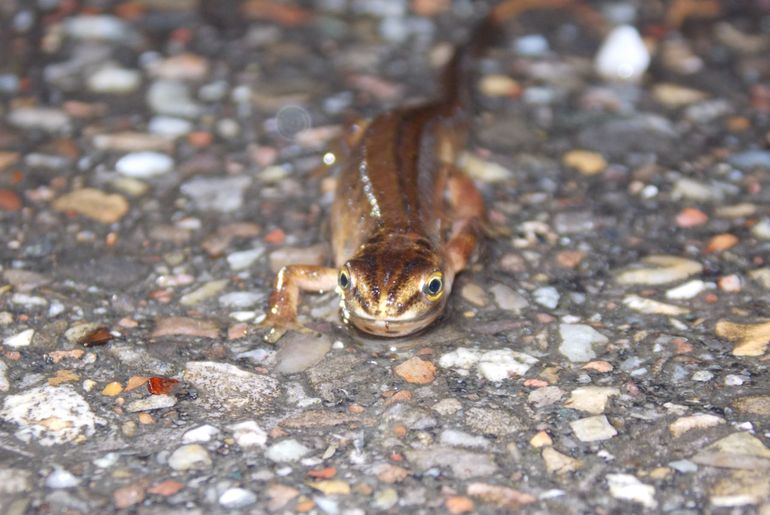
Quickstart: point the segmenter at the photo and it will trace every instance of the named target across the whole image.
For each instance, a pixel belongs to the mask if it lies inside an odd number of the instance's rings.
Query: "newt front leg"
[[[265,318],[258,326],[271,329],[264,337],[269,342],[274,343],[284,335],[288,330],[309,331],[297,321],[297,311],[300,291],[322,292],[334,289],[337,283],[337,270],[333,268],[311,265],[290,265],[282,268],[277,274],[269,300]]]

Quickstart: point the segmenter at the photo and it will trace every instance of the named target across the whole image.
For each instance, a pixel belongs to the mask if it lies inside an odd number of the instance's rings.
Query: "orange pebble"
[[[722,233],[711,238],[706,247],[706,252],[710,253],[724,251],[736,245],[739,241],[735,235],[728,233]]]
[[[686,208],[680,211],[676,217],[676,222],[679,227],[686,228],[692,227],[704,224],[708,221],[708,216],[701,211],[695,208]]]

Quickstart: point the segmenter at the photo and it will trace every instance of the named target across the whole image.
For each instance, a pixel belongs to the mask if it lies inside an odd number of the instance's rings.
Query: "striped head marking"
[[[408,335],[426,327],[443,312],[453,279],[444,272],[443,260],[427,242],[421,240],[391,241],[363,245],[357,255],[342,266],[339,272],[337,290],[341,297],[341,307],[343,319],[366,333],[391,337]]]

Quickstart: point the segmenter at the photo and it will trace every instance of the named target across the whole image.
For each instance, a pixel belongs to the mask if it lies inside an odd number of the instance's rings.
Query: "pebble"
[[[193,306],[201,303],[221,293],[226,288],[229,283],[228,279],[222,279],[220,280],[208,281],[196,289],[180,297],[179,303],[184,306]],[[220,297],[220,303],[222,303]]]
[[[676,316],[688,314],[689,310],[685,308],[668,304],[651,299],[641,297],[637,295],[629,295],[623,298],[623,304],[632,310],[647,314],[658,314],[670,316]]]
[[[230,364],[217,362],[191,361],[185,365],[184,379],[198,389],[200,396],[196,401],[206,408],[218,411],[222,409],[235,414],[247,412],[253,415],[262,413],[271,405],[272,401],[278,394],[278,381],[271,377],[248,372]]]
[[[607,162],[601,154],[596,152],[585,150],[576,150],[568,151],[562,158],[562,163],[566,166],[578,170],[582,175],[589,176],[597,175],[605,170],[607,166]]]
[[[189,119],[196,118],[202,114],[203,110],[201,106],[191,98],[189,89],[187,85],[179,81],[173,80],[157,80],[151,84],[147,91],[147,102],[150,107],[156,114],[174,117],[187,118]]]
[[[173,469],[179,471],[209,469],[212,465],[212,461],[207,450],[199,444],[186,444],[179,447],[171,453],[168,459],[168,465]]]
[[[183,53],[181,54],[172,56],[165,59],[153,61],[147,67],[148,72],[152,77],[162,79],[184,81],[199,81],[207,78],[209,71],[209,61],[201,56],[189,53]]]
[[[754,225],[751,230],[751,234],[755,237],[762,240],[770,240],[770,218],[764,218]]]
[[[508,97],[513,96],[521,90],[519,84],[513,79],[505,75],[500,75],[495,74],[482,77],[479,84],[479,90],[485,95],[491,97]]]
[[[596,56],[594,65],[598,74],[607,80],[618,81],[636,82],[640,80],[650,64],[650,55],[645,44],[636,28],[630,25],[620,25],[609,32],[602,43]]]
[[[228,264],[233,271],[245,270],[251,267],[264,253],[264,248],[261,247],[251,249],[234,252],[228,255],[226,258]]]
[[[748,170],[759,168],[767,170],[770,170],[770,150],[751,150],[732,155],[728,160],[729,163],[736,167]]]
[[[713,288],[713,284],[709,284],[699,279],[694,279],[676,287],[670,289],[665,292],[666,298],[673,300],[681,300],[692,299],[701,293],[709,287]]]
[[[403,362],[394,368],[395,374],[402,378],[406,383],[425,385],[433,382],[436,374],[436,367],[429,361],[423,360],[417,357],[413,357],[408,360]]]
[[[136,400],[126,405],[125,410],[131,413],[169,408],[175,406],[177,402],[176,397],[171,395],[152,395],[143,399]]]
[[[553,441],[549,434],[544,431],[540,431],[531,438],[529,442],[532,447],[539,448],[545,447],[553,445]]]
[[[566,407],[586,412],[597,415],[603,413],[605,409],[610,397],[620,395],[619,389],[615,387],[587,386],[577,388],[571,392],[571,396],[565,405]]]
[[[695,372],[692,376],[692,380],[698,382],[707,382],[711,380],[714,376],[710,371],[704,370],[700,370]]]
[[[46,478],[45,483],[46,487],[53,489],[63,489],[72,488],[80,484],[80,479],[75,476],[70,472],[64,469],[56,467]]]
[[[209,424],[205,424],[187,431],[182,437],[182,443],[186,444],[195,443],[206,443],[211,441],[219,435],[220,431],[218,428]]]
[[[460,293],[464,300],[476,307],[485,307],[489,302],[489,298],[485,290],[477,284],[472,282],[466,282],[461,288]]]
[[[462,404],[457,399],[451,398],[445,398],[438,402],[433,405],[432,409],[438,413],[443,416],[450,416],[458,411],[462,408]]]
[[[18,425],[15,436],[28,444],[33,438],[39,445],[48,446],[87,439],[94,434],[97,418],[84,398],[70,385],[52,386],[46,385],[30,389],[22,393],[5,397],[0,416],[6,422]]]
[[[670,83],[658,83],[653,88],[653,97],[659,102],[667,106],[675,108],[686,106],[707,99],[707,94],[701,91]]]
[[[10,299],[12,303],[17,305],[21,305],[27,308],[44,307],[48,305],[48,301],[45,298],[38,296],[21,293],[14,293]],[[24,341],[23,338],[19,341]]]
[[[86,80],[86,86],[92,93],[101,94],[109,94],[124,95],[136,91],[141,84],[141,76],[138,70],[113,67],[106,67],[93,72]]]
[[[63,195],[55,200],[52,205],[55,210],[63,212],[75,212],[103,224],[111,224],[117,222],[126,215],[130,207],[128,202],[123,196],[116,194],[109,194],[93,188],[83,188]]]
[[[295,439],[286,439],[271,446],[265,451],[265,456],[272,461],[282,463],[295,462],[311,452],[311,449],[303,445]]]
[[[501,408],[482,408],[474,407],[466,411],[464,420],[466,425],[472,430],[485,435],[491,435],[500,438],[511,435],[521,430],[521,425],[511,413]]]
[[[669,430],[674,438],[678,438],[687,432],[694,429],[701,429],[713,427],[717,425],[726,423],[724,419],[715,415],[709,414],[697,414],[695,415],[681,417],[669,425]]]
[[[499,164],[492,161],[485,160],[468,152],[464,152],[461,156],[458,165],[463,170],[474,179],[484,183],[495,183],[509,181],[513,176],[513,172]]]
[[[144,501],[146,495],[145,484],[141,481],[136,481],[116,489],[113,493],[113,501],[117,510],[122,510],[141,503]]]
[[[457,430],[448,429],[441,432],[439,440],[441,444],[454,447],[461,447],[485,449],[490,446],[490,441],[481,436],[473,435]]]
[[[127,154],[119,159],[116,163],[115,168],[117,172],[124,176],[141,179],[147,179],[168,173],[173,169],[174,165],[173,159],[167,155],[162,153],[150,151],[141,151]]]
[[[3,345],[13,348],[17,348],[26,347],[30,345],[35,334],[35,329],[27,329],[14,335],[6,337],[3,341]]]
[[[185,119],[166,116],[154,116],[149,121],[147,129],[150,134],[161,136],[166,136],[172,138],[177,138],[185,135],[191,132],[194,126],[191,122]]]
[[[267,440],[267,433],[258,425],[256,421],[248,420],[228,426],[228,430],[232,431],[235,442],[242,448],[265,447]]]
[[[545,463],[546,471],[550,474],[562,475],[571,473],[582,467],[582,462],[579,460],[571,457],[556,450],[551,447],[546,447],[543,450],[541,455]]]
[[[562,323],[559,327],[560,334],[562,341],[559,347],[559,352],[573,362],[585,362],[593,360],[596,356],[595,347],[603,348],[608,343],[609,339],[588,325],[578,324],[568,324]]]
[[[703,270],[703,266],[698,262],[677,256],[665,255],[653,255],[645,258],[633,268],[617,274],[616,279],[620,284],[631,285],[649,285],[654,286],[666,284],[686,279],[693,275],[700,274]]]
[[[551,286],[545,286],[537,289],[533,291],[533,299],[539,304],[549,309],[555,309],[558,305],[560,299],[560,295],[557,289]]]
[[[132,152],[152,150],[170,152],[172,149],[172,143],[171,139],[141,132],[126,131],[109,134],[98,134],[94,135],[92,141],[94,146],[101,150],[108,150],[116,152]]]
[[[770,465],[770,450],[756,437],[747,432],[736,432],[717,441],[696,453],[690,460],[697,464],[707,466],[741,469],[756,471],[761,468],[766,470]]]
[[[240,210],[243,204],[243,196],[246,189],[251,184],[251,180],[243,175],[225,178],[203,177],[196,177],[182,184],[181,191],[184,195],[190,197],[196,209],[204,211],[214,211],[222,213],[230,213]]]
[[[10,383],[7,376],[8,366],[4,361],[0,361],[0,392],[8,392],[10,388]]]
[[[468,485],[466,492],[469,496],[478,498],[483,502],[495,505],[497,507],[510,512],[520,511],[525,506],[534,503],[537,499],[533,496],[507,487],[481,483],[472,483]]]
[[[705,224],[709,218],[703,211],[695,208],[685,208],[677,214],[676,222],[679,227],[686,228],[694,227]]]
[[[541,34],[531,34],[516,38],[513,42],[513,47],[515,52],[520,55],[530,57],[540,56],[549,51],[549,44],[547,39]]]
[[[546,386],[544,387],[538,388],[529,393],[527,399],[529,403],[534,405],[535,408],[542,408],[556,403],[560,401],[564,395],[564,391],[557,386]]]
[[[491,475],[497,471],[497,467],[491,454],[484,454],[446,446],[433,445],[423,448],[406,449],[404,453],[411,467],[417,471],[424,472],[436,467],[446,468],[450,470],[452,475],[460,479],[466,479]]]
[[[684,474],[689,473],[693,473],[698,470],[698,466],[694,463],[688,460],[685,459],[681,460],[673,461],[668,463],[668,466],[677,471]]]
[[[257,497],[254,492],[241,488],[229,488],[220,496],[218,501],[220,505],[227,509],[239,509],[256,503]]]
[[[608,474],[606,477],[610,493],[614,498],[638,503],[649,509],[655,509],[658,504],[655,498],[655,487],[641,482],[634,476],[627,474]]]
[[[8,124],[21,129],[30,130],[40,130],[52,133],[62,133],[71,131],[71,124],[70,117],[63,111],[55,108],[39,107],[17,107],[10,111],[7,117]]]
[[[501,349],[485,352],[475,349],[460,347],[441,356],[439,360],[439,366],[443,368],[449,368],[462,375],[467,375],[470,370],[477,367],[479,375],[488,380],[496,382],[518,376],[523,376],[532,365],[536,363],[537,359],[529,355],[510,349]]]
[[[116,16],[108,15],[81,15],[77,16],[72,16],[67,18],[64,25],[65,34],[69,37],[84,40],[91,40],[115,42],[125,42],[128,38],[130,34],[129,29],[125,22]]]
[[[755,324],[745,324],[737,323],[726,320],[719,320],[715,326],[715,331],[718,336],[734,343],[735,345],[732,352],[733,356],[762,356],[770,343],[770,322],[763,322]]]
[[[269,258],[270,268],[273,273],[277,273],[282,267],[290,265],[324,265],[327,261],[327,247],[325,244],[313,245],[315,246],[301,248],[283,247],[270,253]]]
[[[609,422],[605,415],[598,415],[577,420],[570,422],[570,426],[578,439],[583,442],[591,442],[607,440],[617,435],[617,431]]]
[[[207,320],[203,320],[186,317],[167,317],[156,320],[154,329],[150,336],[151,339],[156,339],[168,336],[185,336],[214,339],[219,337],[219,328],[215,321]]]
[[[506,311],[510,311],[514,313],[518,313],[528,306],[528,302],[523,296],[516,292],[511,288],[503,284],[498,284],[491,285],[490,292],[499,308]]]

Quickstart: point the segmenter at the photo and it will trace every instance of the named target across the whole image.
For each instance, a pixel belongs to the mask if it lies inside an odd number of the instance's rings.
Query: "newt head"
[[[364,332],[375,335],[393,337],[403,336],[416,332],[432,323],[443,312],[453,278],[446,273],[443,258],[427,241],[407,238],[391,238],[387,240],[363,245],[357,254],[339,268],[337,291],[341,298],[340,303],[343,320]]]

